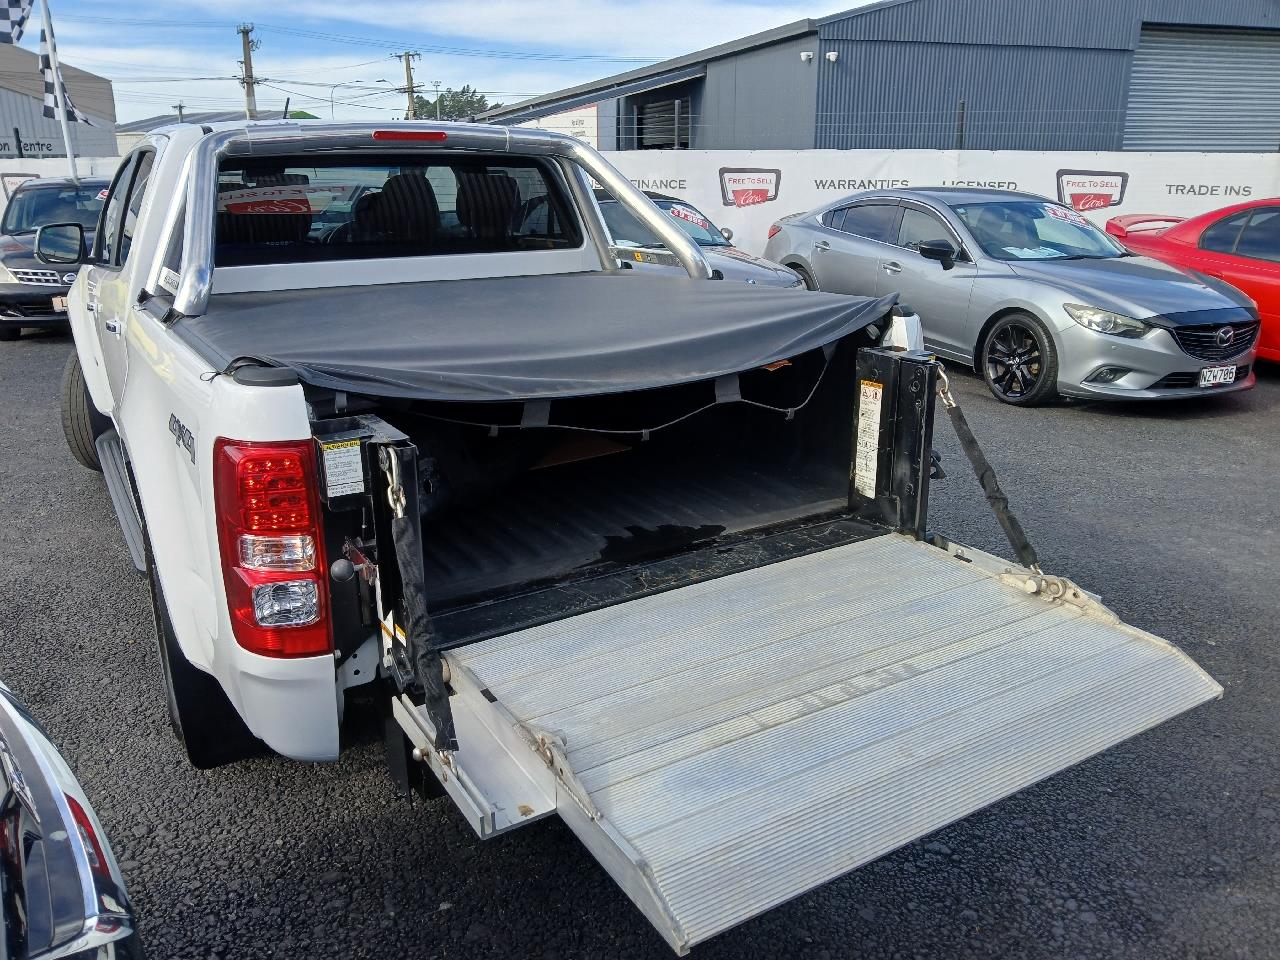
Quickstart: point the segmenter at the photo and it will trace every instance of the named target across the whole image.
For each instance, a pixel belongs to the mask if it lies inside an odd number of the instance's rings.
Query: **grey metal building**
[[[43,80],[38,68],[38,54],[11,44],[0,44],[0,158],[66,156],[66,149],[58,121],[43,117]],[[109,80],[62,62],[61,70],[71,101],[93,121],[92,125],[70,123],[72,141],[77,155],[85,157],[111,157],[116,155],[114,92]]]
[[[929,148],[936,149],[1277,151],[1280,147],[1280,0],[885,0],[829,17],[806,20],[670,60],[491,111],[482,118],[507,125],[544,118],[592,103],[598,108],[599,144],[604,149],[666,149]]]

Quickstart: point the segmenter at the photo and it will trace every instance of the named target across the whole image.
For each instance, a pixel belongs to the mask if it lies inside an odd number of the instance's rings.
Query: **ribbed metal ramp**
[[[1222,693],[1217,683],[1166,641],[1126,626],[1067,582],[1045,577],[1030,594],[1025,571],[1014,573],[999,559],[969,551],[969,560],[890,534],[630,602],[452,651],[448,655],[459,700],[487,714],[482,724],[530,747],[552,805],[678,952]],[[459,763],[468,770],[468,743],[460,729]],[[504,797],[488,795],[502,824]],[[524,814],[545,812],[532,800]]]

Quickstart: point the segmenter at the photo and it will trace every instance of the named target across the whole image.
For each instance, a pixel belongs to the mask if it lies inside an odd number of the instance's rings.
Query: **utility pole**
[[[252,120],[257,119],[257,110],[255,90],[256,81],[253,74],[252,53],[259,45],[258,41],[251,39],[251,35],[254,29],[253,24],[243,23],[236,28],[242,39],[243,59],[241,63],[243,74],[241,82],[245,92],[245,109],[247,119]]]
[[[440,91],[441,81],[432,81],[436,96],[435,98],[436,104],[436,117],[437,121],[441,121],[441,106]]]
[[[392,55],[404,62],[406,83],[407,107],[404,119],[410,120],[416,119],[415,86],[412,69],[412,60],[420,58],[420,54],[412,51],[406,51],[402,54]]]
[[[173,105],[173,109],[177,112],[178,119],[178,123],[184,123],[184,114],[185,104],[179,100],[179,103]]]

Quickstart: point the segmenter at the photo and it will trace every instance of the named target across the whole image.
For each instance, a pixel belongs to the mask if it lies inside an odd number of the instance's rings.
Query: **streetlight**
[[[336,83],[330,86],[330,94],[331,122],[335,117],[335,91],[338,86],[343,86],[361,84],[365,82],[361,79],[356,79],[352,81],[344,81]],[[385,79],[379,78],[373,83],[390,83]]]

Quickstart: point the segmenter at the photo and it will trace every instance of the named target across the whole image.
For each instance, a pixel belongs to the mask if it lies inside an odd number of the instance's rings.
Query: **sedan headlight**
[[[1063,305],[1066,312],[1079,324],[1093,331],[1126,338],[1140,338],[1151,328],[1146,323],[1120,314],[1085,305],[1067,303]]]

